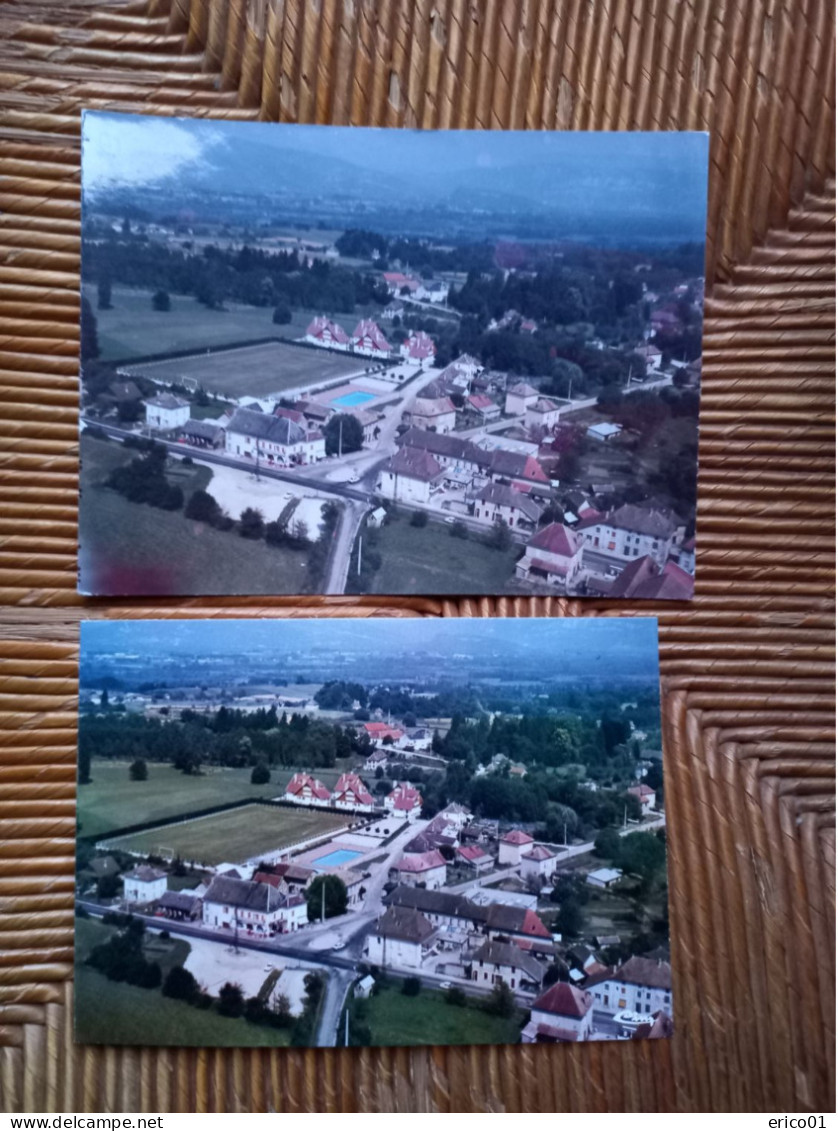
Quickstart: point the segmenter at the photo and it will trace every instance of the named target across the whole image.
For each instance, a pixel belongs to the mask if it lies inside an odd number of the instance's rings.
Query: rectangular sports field
[[[216,865],[222,862],[242,863],[251,858],[272,852],[345,826],[347,822],[346,816],[314,810],[251,804],[211,816],[163,826],[108,842],[109,847],[138,852],[180,856],[183,860],[204,865]]]
[[[247,396],[261,397],[281,393],[288,389],[335,380],[342,377],[361,373],[371,364],[369,359],[348,356],[314,348],[276,341],[211,353],[199,353],[179,358],[136,363],[120,367],[122,372],[168,383],[195,383],[210,392],[231,398]]]

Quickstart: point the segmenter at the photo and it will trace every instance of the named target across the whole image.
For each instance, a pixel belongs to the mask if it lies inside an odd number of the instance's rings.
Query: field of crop
[[[209,866],[228,861],[237,863],[275,851],[312,837],[327,833],[346,824],[346,818],[341,815],[314,810],[256,805],[246,805],[239,808],[207,817],[166,825],[109,842],[109,847],[135,852],[160,854],[167,857],[178,856],[187,861]]]

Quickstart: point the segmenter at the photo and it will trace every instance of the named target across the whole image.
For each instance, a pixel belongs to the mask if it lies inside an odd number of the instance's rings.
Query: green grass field
[[[271,852],[346,825],[346,816],[314,810],[269,807],[252,805],[183,823],[175,823],[110,841],[110,847],[127,851],[171,856],[176,855],[187,861],[209,866],[227,861],[237,863]]]
[[[471,1002],[464,1006],[448,1005],[444,993],[425,989],[417,997],[408,997],[402,994],[399,986],[382,989],[364,1003],[363,1020],[370,1027],[373,1045],[396,1046],[481,1044],[501,1044],[518,1043],[523,1022],[523,1011],[519,1011],[512,1018],[502,1018],[490,1015]]]
[[[262,786],[250,784],[250,768],[208,768],[198,776],[187,776],[166,763],[148,762],[148,779],[143,782],[130,781],[127,763],[93,759],[91,767],[91,782],[78,788],[77,813],[82,836],[98,838],[116,829],[153,820],[181,817],[215,805],[242,800],[273,798],[282,794],[294,771],[289,768],[272,770],[272,781]],[[331,788],[343,770],[350,767],[348,762],[329,770],[317,770],[317,777]]]
[[[167,312],[153,311],[151,304],[151,291],[120,286],[112,287],[112,309],[98,310],[96,286],[87,284],[83,289],[96,317],[101,360],[124,361],[153,354],[187,350],[204,350],[208,347],[258,340],[269,337],[296,338],[302,336],[317,311],[303,309],[293,310],[290,324],[277,325],[272,322],[273,309],[269,307],[254,307],[227,302],[224,310],[210,310],[190,296],[170,294],[171,309]],[[376,318],[381,310],[379,306],[357,307],[355,313],[335,315],[334,319],[350,334],[360,318],[370,315]],[[390,334],[394,341],[400,341],[398,334]],[[386,334],[390,324],[384,324]]]
[[[382,567],[374,574],[371,592],[378,594],[501,594],[514,575],[517,547],[506,551],[493,550],[471,534],[467,540],[452,537],[448,525],[431,522],[423,528],[412,527],[407,516],[403,515],[379,529],[376,549],[382,556]]]
[[[287,1046],[290,1040],[290,1031],[254,1025],[241,1018],[233,1019],[220,1016],[212,1009],[204,1010],[163,996],[159,989],[150,990],[112,981],[90,967],[77,966],[74,984],[76,1039],[86,1044],[230,1047]]]
[[[111,468],[134,457],[137,453],[115,442],[94,439],[82,434],[80,444],[82,462],[79,525],[80,548],[79,561],[82,592],[105,594],[214,594],[235,592],[281,594],[304,594],[308,581],[306,552],[268,546],[265,542],[242,539],[236,532],[221,532],[201,523],[188,521],[181,512],[171,512],[132,502],[101,485]],[[191,491],[208,483],[210,474],[207,468],[177,465],[169,479],[182,487],[187,501]]]

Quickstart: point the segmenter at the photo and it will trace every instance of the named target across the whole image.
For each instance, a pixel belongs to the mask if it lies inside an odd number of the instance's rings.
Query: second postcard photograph
[[[88,595],[305,594],[579,596],[686,600],[693,596],[708,139],[705,133],[418,131],[180,119],[88,112],[83,117],[79,590]]]

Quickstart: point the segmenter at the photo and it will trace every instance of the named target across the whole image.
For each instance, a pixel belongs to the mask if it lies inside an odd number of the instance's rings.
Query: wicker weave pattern
[[[834,1105],[833,1044],[834,824],[832,549],[832,363],[834,347],[833,16],[827,0],[436,0],[13,0],[0,7],[0,377],[3,390],[0,457],[0,1105],[5,1110],[488,1110],[828,1110]],[[544,598],[470,601],[313,599],[307,608],[290,599],[88,602],[75,594],[79,209],[78,113],[81,106],[180,114],[364,124],[550,128],[710,128],[711,181],[696,600],[689,607],[632,607]],[[74,1048],[71,1033],[72,863],[77,625],[80,616],[336,615],[351,611],[364,615],[625,615],[653,611],[660,615],[671,842],[672,938],[678,1030],[673,1040],[610,1047],[309,1051],[187,1051]]]

